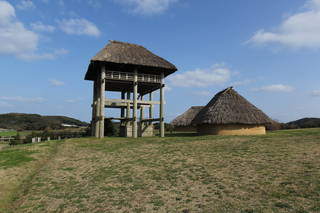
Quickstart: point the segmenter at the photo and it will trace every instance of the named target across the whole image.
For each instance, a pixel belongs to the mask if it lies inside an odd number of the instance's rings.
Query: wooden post
[[[105,82],[106,70],[105,66],[102,66],[101,72],[100,83],[100,117],[100,131],[99,138],[104,138],[104,126],[105,108]]]
[[[127,119],[130,119],[131,115],[130,116],[131,112],[131,107],[130,103],[127,103],[126,116]],[[125,133],[126,137],[130,136],[128,134],[128,129],[131,123],[130,121],[126,121],[126,126]],[[131,97],[131,93],[129,92],[127,92],[127,100],[130,100],[131,99],[130,95]]]
[[[161,73],[161,79],[160,96],[160,137],[165,137],[165,132],[164,115],[164,85],[165,87],[164,82],[164,75],[165,74]]]
[[[97,105],[96,96],[96,81],[94,81],[93,86],[93,96],[92,111],[91,129],[91,136],[95,136],[96,122],[97,117],[96,116],[96,109]]]
[[[154,113],[153,109],[154,111],[153,105],[150,105],[149,110],[149,119],[153,119],[154,117]],[[149,101],[153,101],[153,96],[152,92],[150,93],[149,94]],[[151,125],[151,122],[150,123]]]
[[[144,108],[141,104],[140,106],[140,120],[141,122],[144,118]],[[141,94],[141,101],[143,101],[143,97]]]
[[[137,101],[138,85],[138,74],[136,69],[134,72],[133,90],[133,122],[132,129],[133,133],[132,134],[133,138],[137,138],[138,136],[138,134],[137,129],[138,131],[137,124]]]
[[[100,80],[100,76],[98,76],[96,80],[95,89],[96,102],[95,119],[95,137],[98,138],[99,138],[100,132],[100,88],[99,90],[100,82],[99,84]]]
[[[121,116],[119,117],[124,118],[125,116],[125,108],[121,108]],[[126,93],[122,91],[121,94],[121,99],[124,100],[126,99],[125,95]]]

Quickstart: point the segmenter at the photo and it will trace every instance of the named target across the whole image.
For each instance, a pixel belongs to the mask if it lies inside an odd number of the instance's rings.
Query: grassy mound
[[[214,136],[172,135],[166,138],[143,138],[137,139],[115,138],[108,138],[101,140],[91,138],[73,139],[58,143],[53,142],[13,148],[28,151],[22,161],[13,165],[0,167],[0,174],[9,178],[16,174],[20,174],[26,176],[16,182],[16,188],[5,189],[13,195],[1,203],[4,210],[14,212],[320,212],[320,129],[303,129],[272,132],[265,136]],[[0,158],[0,165],[6,164],[4,158]],[[9,151],[5,149],[0,151],[0,156]]]

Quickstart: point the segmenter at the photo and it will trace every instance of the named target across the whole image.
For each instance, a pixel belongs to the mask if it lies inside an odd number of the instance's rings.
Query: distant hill
[[[304,118],[295,121],[289,122],[285,124],[285,127],[290,129],[303,128],[315,128],[320,127],[320,118]]]
[[[43,130],[47,128],[54,129],[61,129],[63,128],[62,124],[67,124],[66,126],[70,125],[73,126],[80,126],[78,127],[86,126],[89,124],[75,119],[64,116],[43,116],[36,114],[13,113],[9,113],[7,114],[0,114],[0,128],[8,129],[23,130]]]

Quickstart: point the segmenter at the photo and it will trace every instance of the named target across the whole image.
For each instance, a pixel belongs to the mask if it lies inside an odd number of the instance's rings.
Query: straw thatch
[[[192,122],[192,124],[196,125],[207,124],[237,124],[260,125],[264,125],[273,122],[270,118],[259,109],[246,100],[246,99],[239,94],[231,87],[216,94],[214,98],[199,112]]]
[[[171,123],[171,125],[176,126],[174,127],[179,127],[183,126],[183,127],[187,126],[191,126],[191,122],[200,111],[203,107],[204,106],[193,106],[190,108],[185,112],[174,119]]]
[[[142,46],[123,42],[115,41],[110,41],[106,46],[106,47],[99,52],[92,58],[87,72],[85,78],[87,80],[95,80],[97,71],[101,69],[101,65],[105,65],[108,70],[129,72],[133,72],[136,68],[140,72],[144,73],[155,74],[159,74],[163,71],[165,76],[166,76],[178,70],[175,66],[166,60],[154,54]]]

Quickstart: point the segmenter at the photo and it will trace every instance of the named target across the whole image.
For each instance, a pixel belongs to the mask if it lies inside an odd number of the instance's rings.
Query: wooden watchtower
[[[120,120],[121,124],[121,135],[128,137],[148,136],[153,134],[153,122],[160,122],[160,136],[164,137],[165,133],[164,122],[164,78],[178,70],[175,66],[161,57],[157,56],[145,48],[139,45],[115,41],[110,41],[106,47],[99,52],[92,58],[84,79],[94,81],[93,90],[92,119],[91,123],[92,129],[92,135],[103,139],[105,131],[104,124],[105,116],[105,108],[118,108],[122,110],[119,118],[109,118],[107,119]],[[106,91],[121,92],[121,99],[110,99],[106,97]],[[160,104],[159,118],[154,118],[154,105]],[[160,89],[160,101],[153,101],[153,92]],[[144,109],[149,108],[149,117],[144,119]],[[138,110],[140,110],[140,120],[137,119]],[[144,100],[144,96],[148,96],[148,100]]]

